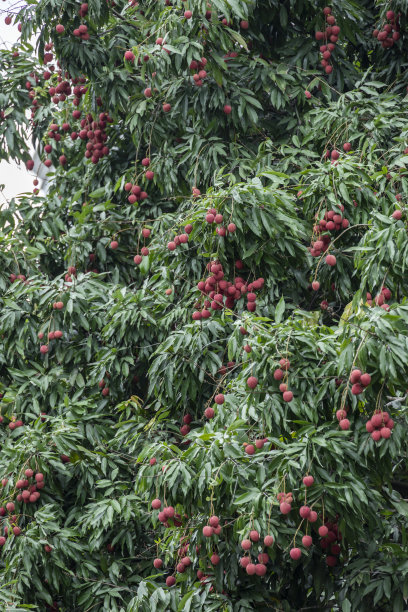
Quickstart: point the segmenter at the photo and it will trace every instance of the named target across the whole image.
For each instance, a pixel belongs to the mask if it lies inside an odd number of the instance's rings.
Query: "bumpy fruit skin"
[[[265,575],[267,570],[266,565],[262,564],[264,563],[260,563],[256,565],[255,568],[256,575],[260,576],[264,576]]]
[[[328,530],[327,526],[323,525],[319,527],[318,532],[321,537],[326,537],[328,533],[329,530]]]
[[[371,384],[371,376],[367,373],[361,375],[360,381],[363,386],[366,387]]]
[[[303,482],[306,487],[312,486],[314,482],[314,477],[310,475],[303,477]]]
[[[214,532],[213,527],[209,526],[205,526],[203,529],[203,533],[204,537],[210,537],[212,536]]]
[[[252,376],[250,376],[247,380],[247,384],[250,389],[255,389],[258,383],[258,379],[256,377]]]
[[[280,512],[285,515],[289,513],[291,510],[291,506],[290,504],[286,502],[282,502],[280,505]]]
[[[304,535],[302,538],[302,544],[307,548],[308,548],[312,545],[313,541],[311,536],[309,535]]]
[[[274,540],[273,536],[269,535],[267,535],[266,537],[265,535],[264,542],[265,546],[269,547],[273,545]]]
[[[381,437],[386,439],[390,438],[391,434],[391,430],[387,427],[382,427],[380,431]]]
[[[366,430],[368,433],[372,433],[374,430],[374,426],[370,419],[366,424]]]
[[[209,419],[210,419],[214,418],[215,414],[214,408],[208,407],[204,412],[205,417]]]
[[[173,587],[176,582],[176,580],[174,576],[168,576],[166,579],[166,585],[169,587]]]
[[[340,428],[343,430],[349,430],[350,426],[350,421],[347,419],[342,419],[339,423]]]
[[[357,370],[353,370],[350,376],[350,381],[353,385],[354,384],[360,381],[361,377],[362,374],[360,370],[356,369]]]
[[[301,550],[298,548],[292,548],[290,551],[290,557],[294,560],[298,560],[301,556]]]
[[[362,385],[358,383],[357,383],[353,385],[352,386],[351,391],[353,395],[358,395],[362,393],[364,389]]]
[[[126,51],[124,55],[124,59],[129,62],[133,62],[135,59],[135,55],[130,51]]]
[[[243,550],[249,550],[251,547],[251,541],[249,539],[245,539],[241,541],[241,546]]]
[[[215,515],[214,515],[210,517],[209,522],[210,526],[215,527],[217,527],[219,524],[219,518]]]
[[[250,455],[253,455],[255,452],[255,447],[253,445],[249,444],[245,447],[245,452]]]
[[[151,505],[153,509],[157,509],[161,508],[161,500],[156,498],[152,501]]]
[[[332,267],[336,265],[336,257],[333,255],[330,254],[326,256],[325,261],[330,267]]]
[[[232,110],[232,107],[231,106],[226,104],[223,109],[225,114],[231,114]]]
[[[214,565],[218,565],[220,561],[220,558],[218,554],[214,553],[210,558],[212,564]]]
[[[163,561],[159,558],[155,558],[157,559],[154,559],[153,564],[156,569],[160,569],[163,565]]]
[[[400,220],[402,217],[402,211],[398,209],[392,213],[392,218],[394,218],[396,220]]]
[[[293,393],[290,391],[285,391],[283,394],[283,400],[286,402],[291,402],[293,399]]]

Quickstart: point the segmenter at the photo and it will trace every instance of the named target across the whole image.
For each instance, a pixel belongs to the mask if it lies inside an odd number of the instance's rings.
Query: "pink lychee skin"
[[[290,551],[290,557],[294,560],[298,560],[301,556],[301,550],[298,548],[292,548]]]

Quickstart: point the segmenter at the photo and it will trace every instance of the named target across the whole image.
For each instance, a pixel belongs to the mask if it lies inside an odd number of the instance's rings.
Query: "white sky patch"
[[[12,161],[8,162],[4,160],[0,162],[0,191],[4,184],[4,188],[0,193],[0,205],[4,206],[5,202],[19,194],[24,193],[32,193],[34,188],[33,181],[36,177],[35,168],[31,173],[27,170],[24,163],[18,164]],[[1,2],[0,9],[1,9],[0,18],[0,45],[1,49],[9,49],[18,43],[20,33],[18,32],[17,25],[12,24],[8,25],[5,24],[5,19],[7,15],[7,8],[12,6],[16,2]],[[40,179],[38,187],[42,186]]]

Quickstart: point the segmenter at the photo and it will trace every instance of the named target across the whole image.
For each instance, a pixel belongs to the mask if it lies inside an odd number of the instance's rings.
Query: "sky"
[[[27,192],[32,192],[33,188],[33,181],[36,173],[27,171],[24,164],[8,163],[5,161],[0,161],[0,190],[2,185],[5,185],[4,190],[0,192],[0,205],[3,206],[5,202],[20,193]],[[4,21],[5,20],[7,7],[12,4],[9,0],[5,2],[1,2],[0,25],[0,49],[10,48],[17,42],[19,34],[17,29],[17,25],[6,25]]]

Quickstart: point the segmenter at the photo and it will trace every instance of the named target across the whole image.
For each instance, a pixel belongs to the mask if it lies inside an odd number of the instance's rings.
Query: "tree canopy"
[[[317,0],[176,0],[88,1],[29,0],[26,5],[2,8],[3,18],[22,33],[17,46],[0,50],[0,159],[15,159],[33,173],[33,193],[22,193],[0,209],[0,599],[5,610],[144,612],[310,610],[404,612],[408,599],[408,479],[407,474],[408,268],[408,45],[406,1],[337,0],[328,6]],[[43,190],[36,179],[39,163],[48,170]],[[30,140],[37,154],[31,159]]]

